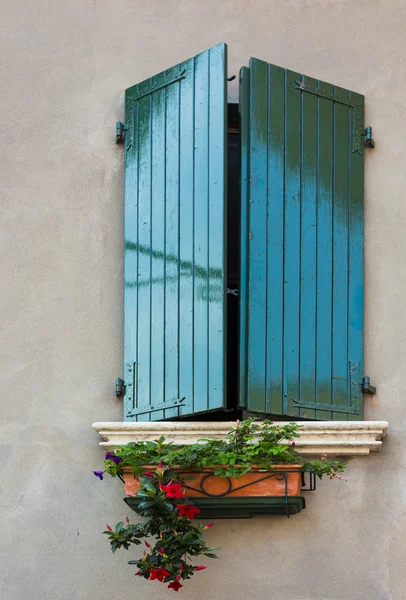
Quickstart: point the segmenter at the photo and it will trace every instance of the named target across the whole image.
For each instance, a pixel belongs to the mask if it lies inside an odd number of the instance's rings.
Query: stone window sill
[[[325,454],[331,457],[336,456],[365,456],[380,450],[382,442],[388,428],[388,423],[384,421],[339,421],[305,422],[297,422],[300,426],[300,436],[296,442],[296,448],[300,454],[313,456]],[[233,426],[235,422],[211,422],[97,422],[93,424],[93,428],[99,435],[101,439],[99,445],[106,449],[137,441],[152,441],[164,435],[167,441],[178,445],[191,444],[202,438],[209,439],[223,439]]]

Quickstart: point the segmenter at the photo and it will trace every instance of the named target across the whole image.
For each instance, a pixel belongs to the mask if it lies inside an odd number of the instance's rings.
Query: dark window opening
[[[188,417],[180,417],[184,421],[224,421],[242,419],[255,415],[260,420],[265,418],[265,414],[256,414],[250,413],[238,407],[239,389],[239,324],[240,260],[241,207],[240,182],[240,129],[239,104],[228,104],[227,151],[227,241],[226,255],[227,261],[227,348],[226,381],[227,396],[226,409],[192,415]],[[272,420],[286,420],[286,417],[275,416]]]
[[[240,278],[240,153],[239,104],[228,104],[228,132],[227,139],[228,143],[227,162],[227,291],[227,380],[227,409],[237,411],[238,397],[239,373],[239,300]],[[237,418],[242,415],[238,414]]]
[[[188,417],[182,417],[182,421],[205,421],[210,420],[215,421],[234,420],[243,418],[243,411],[238,408],[239,364],[239,300],[240,278],[240,137],[238,104],[228,104],[227,139],[227,230],[226,234],[227,242],[226,254],[227,268],[227,335],[226,343],[227,347],[226,380],[227,397],[226,410],[222,410],[192,415]]]

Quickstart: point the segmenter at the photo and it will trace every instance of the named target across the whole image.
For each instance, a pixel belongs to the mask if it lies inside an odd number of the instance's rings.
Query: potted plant
[[[345,463],[329,462],[324,455],[320,460],[305,461],[295,449],[295,439],[298,435],[298,425],[294,423],[279,425],[264,420],[260,425],[251,419],[238,423],[224,440],[199,440],[196,444],[181,446],[166,443],[164,436],[154,442],[134,442],[118,448],[112,453],[107,452],[103,471],[93,471],[101,480],[106,472],[113,477],[124,478],[127,496],[135,496],[136,503],[133,507],[137,514],[145,519],[143,523],[130,524],[128,518],[112,529],[109,525],[104,533],[108,535],[113,553],[120,547],[127,549],[133,544],[140,545],[142,538],[154,538],[153,544],[144,539],[147,548],[142,557],[128,563],[138,566],[137,576],[166,583],[171,590],[178,591],[182,586],[181,581],[188,579],[197,571],[205,569],[205,565],[196,566],[189,562],[191,558],[203,555],[212,558],[216,558],[212,548],[207,547],[203,539],[204,531],[213,525],[193,525],[192,520],[200,514],[200,509],[193,505],[191,498],[198,502],[200,497],[221,498],[233,496],[250,498],[284,496],[299,496],[302,483],[302,472],[307,471],[319,477],[340,478],[345,467]]]

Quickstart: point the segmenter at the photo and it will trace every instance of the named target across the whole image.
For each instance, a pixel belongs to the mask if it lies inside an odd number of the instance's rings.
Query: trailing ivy
[[[320,460],[306,461],[295,449],[295,440],[298,436],[299,425],[292,423],[282,425],[274,424],[267,420],[257,423],[253,418],[237,423],[224,440],[200,440],[195,444],[179,446],[166,442],[164,436],[153,442],[134,442],[117,448],[114,454],[107,451],[103,471],[94,471],[95,476],[102,480],[106,472],[113,477],[121,477],[124,470],[131,469],[138,484],[137,497],[141,499],[135,511],[144,519],[141,523],[131,524],[128,519],[117,524],[114,529],[108,525],[103,533],[107,535],[113,552],[121,548],[128,550],[132,545],[139,545],[144,541],[146,549],[141,557],[128,563],[137,567],[136,575],[151,581],[155,580],[167,584],[168,588],[178,592],[183,586],[182,581],[190,579],[196,571],[207,569],[205,565],[195,566],[190,561],[191,557],[205,556],[211,558],[217,558],[213,551],[218,549],[208,547],[203,539],[204,532],[215,523],[204,526],[191,523],[201,512],[185,496],[182,477],[175,469],[200,470],[211,467],[219,477],[241,477],[255,467],[265,471],[272,470],[277,465],[298,464],[303,471],[309,471],[321,478],[325,476],[342,479],[345,463],[327,461],[327,456],[321,456]],[[148,466],[155,467],[148,471]]]
[[[136,475],[142,473],[146,465],[155,466],[161,462],[169,468],[179,468],[199,471],[204,468],[214,467],[214,473],[222,477],[240,477],[250,471],[252,464],[266,471],[278,464],[297,464],[302,465],[303,470],[309,471],[321,478],[326,475],[331,478],[337,477],[344,471],[346,464],[336,461],[329,461],[323,456],[321,460],[306,461],[295,449],[295,440],[299,435],[299,424],[291,423],[282,425],[274,424],[267,420],[257,423],[253,418],[238,423],[224,440],[200,440],[195,444],[179,446],[166,442],[164,436],[153,442],[133,442],[117,448],[114,455],[108,453],[104,465],[106,472],[113,477],[121,475],[123,468],[130,467]],[[118,456],[121,460],[117,464]]]
[[[129,561],[129,565],[135,565],[138,571],[134,574],[151,581],[155,580],[168,584],[168,588],[177,591],[184,585],[180,582],[192,577],[196,571],[206,569],[205,565],[196,566],[189,563],[190,558],[203,555],[210,558],[217,558],[213,551],[218,549],[206,546],[203,537],[204,533],[213,523],[204,526],[192,524],[191,519],[196,517],[201,511],[186,501],[182,484],[174,482],[177,474],[158,465],[154,472],[144,472],[138,479],[139,489],[136,496],[143,498],[137,509],[137,513],[146,520],[141,523],[130,524],[129,519],[116,525],[114,529],[108,525],[103,533],[107,535],[113,552],[120,548],[129,549],[131,544],[140,545],[143,538],[146,548],[142,557],[138,559]],[[145,538],[155,540],[151,545]]]

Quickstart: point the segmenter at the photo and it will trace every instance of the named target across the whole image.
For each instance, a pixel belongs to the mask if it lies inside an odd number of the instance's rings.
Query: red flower
[[[212,522],[208,524],[204,527],[203,527],[202,531],[206,530],[210,528],[215,525],[215,522]]]
[[[176,576],[176,580],[172,582],[169,583],[168,588],[171,589],[172,589],[177,592],[183,585],[179,582],[180,578],[180,576]]]
[[[161,547],[158,549],[161,554],[163,555],[165,554],[165,550]]]
[[[198,571],[203,570],[207,568],[207,566],[197,566],[193,569],[196,571]]]
[[[151,548],[151,545],[146,541],[144,541],[145,544],[147,548]]]
[[[126,524],[128,525],[130,522],[128,516],[127,516],[125,520]]]
[[[174,484],[170,481],[169,484],[165,486],[166,485],[161,485],[161,489],[165,492],[168,498],[180,498],[184,497],[184,495],[181,484]]]
[[[161,567],[157,569],[151,569],[149,570],[150,576],[149,580],[153,580],[158,579],[161,583],[165,577],[170,575],[170,573],[163,567]]]
[[[193,506],[189,506],[185,504],[181,504],[176,508],[178,508],[180,517],[186,517],[190,519],[195,519],[196,515],[200,513],[200,511],[197,507]]]
[[[135,576],[139,576],[142,575],[142,571],[137,571],[139,572],[135,573]]]
[[[113,531],[113,530],[107,523],[106,526],[109,531]]]
[[[143,472],[143,475],[146,476],[151,477],[155,477],[155,474],[149,471]]]

